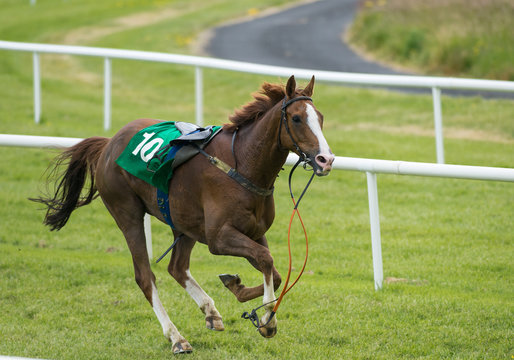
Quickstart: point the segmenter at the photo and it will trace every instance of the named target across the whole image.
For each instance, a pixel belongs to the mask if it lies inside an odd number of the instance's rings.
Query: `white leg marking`
[[[268,322],[275,304],[276,303],[271,303],[265,306],[266,312],[261,319],[261,326],[267,324],[265,328],[276,328],[277,324],[277,317],[275,316]],[[271,274],[269,283],[266,282],[266,276],[264,276],[264,285],[263,304],[266,304],[276,299],[274,292],[273,281],[273,277]],[[263,330],[259,329],[262,335]]]
[[[267,276],[263,275],[264,281],[264,287],[263,304],[265,304],[272,301],[276,299],[274,292],[273,280],[273,276],[271,274],[269,283],[266,282],[266,277]],[[274,304],[273,303],[265,307],[269,308],[273,308]]]
[[[331,154],[329,146],[322,132],[318,116],[314,108],[310,104],[306,104],[307,122],[309,127],[318,140],[319,148],[319,154]]]
[[[200,286],[192,276],[189,269],[185,271],[188,278],[185,283],[185,289],[187,293],[191,296],[198,306],[204,313],[206,315],[221,316],[215,307],[214,301],[208,295]]]
[[[212,300],[203,290],[192,276],[189,270],[186,270],[186,274],[188,278],[185,283],[185,288],[186,292],[190,295],[200,308],[210,302],[212,302]]]
[[[153,309],[162,327],[164,336],[171,341],[172,344],[174,344],[180,339],[182,339],[182,337],[175,326],[171,321],[162,304],[159,298],[157,289],[152,281],[152,303]]]

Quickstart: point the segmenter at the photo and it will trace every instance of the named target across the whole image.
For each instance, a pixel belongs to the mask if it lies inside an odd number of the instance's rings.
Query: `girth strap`
[[[210,155],[203,150],[199,148],[199,152],[207,158],[211,164],[215,166],[221,170],[237,182],[246,189],[255,194],[265,197],[272,195],[274,188],[266,189],[259,187],[253,183],[227,164],[218,158]]]
[[[169,195],[157,187],[157,204],[167,224],[173,229],[175,229],[171,216],[170,212],[169,201]],[[171,147],[171,150],[167,154],[164,161],[168,161],[174,157],[180,148],[182,148],[183,144],[179,144]]]

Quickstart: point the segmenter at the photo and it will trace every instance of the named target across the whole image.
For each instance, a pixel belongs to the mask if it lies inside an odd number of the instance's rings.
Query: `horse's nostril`
[[[319,154],[316,158],[317,161],[323,164],[325,164],[327,161],[325,157],[320,155]]]

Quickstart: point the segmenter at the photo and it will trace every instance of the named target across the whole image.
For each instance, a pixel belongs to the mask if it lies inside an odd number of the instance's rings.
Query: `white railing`
[[[187,65],[195,67],[195,98],[196,124],[203,125],[203,81],[202,68],[210,68],[257,74],[288,77],[292,74],[301,79],[309,79],[314,74],[319,81],[331,83],[372,86],[416,88],[427,88],[432,90],[437,163],[444,164],[444,150],[441,99],[441,89],[475,90],[505,92],[514,92],[514,82],[505,81],[413,76],[363,74],[289,68],[248,63],[203,57],[152,52],[91,47],[43,44],[0,41],[0,49],[33,52],[34,94],[34,122],[39,123],[41,116],[41,87],[39,57],[39,53],[46,53],[91,56],[104,58],[104,130],[110,129],[111,123],[111,59],[137,60]]]
[[[368,197],[369,207],[375,290],[381,289],[383,284],[383,271],[379,214],[378,195],[376,173],[436,177],[514,182],[514,169],[505,168],[436,164],[412,162],[383,160],[341,157],[337,156],[333,165],[334,169],[365,172],[367,177]],[[0,134],[0,146],[45,147],[70,147],[83,139],[77,138],[67,138],[36,136]],[[150,218],[147,213],[145,217],[145,232],[149,257],[152,258],[152,244],[150,226]],[[297,162],[298,156],[290,154],[285,164],[291,165]]]

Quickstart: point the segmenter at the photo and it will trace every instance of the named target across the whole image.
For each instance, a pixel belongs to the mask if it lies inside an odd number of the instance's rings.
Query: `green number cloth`
[[[175,126],[175,122],[162,122],[143,129],[134,135],[127,146],[122,153],[116,160],[117,164],[131,174],[156,187],[167,194],[168,192],[168,185],[173,173],[175,156],[183,146],[191,142],[186,139],[183,141],[178,138],[185,135]],[[209,141],[218,133],[221,128],[220,126],[207,127],[210,131],[208,138],[198,140],[202,145]],[[195,132],[206,129],[198,128]],[[193,157],[197,152],[190,152]]]

